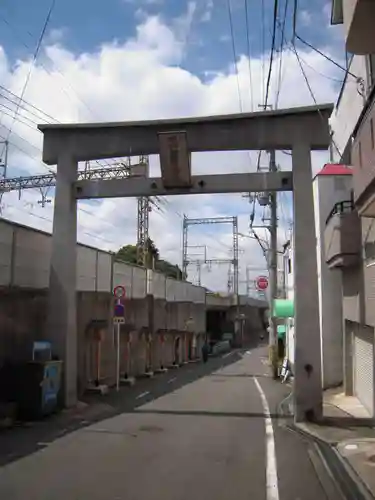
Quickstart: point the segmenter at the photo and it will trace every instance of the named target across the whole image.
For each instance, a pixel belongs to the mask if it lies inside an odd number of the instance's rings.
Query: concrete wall
[[[180,337],[179,358],[182,362],[189,354],[189,343],[196,337],[195,345],[199,344],[199,334],[205,332],[205,289],[191,284],[170,279],[161,274],[121,262],[114,262],[113,254],[83,245],[77,245],[77,296],[78,356],[79,360],[78,375],[78,386],[82,391],[89,382],[93,382],[99,378],[102,382],[114,383],[115,352],[113,338],[112,314],[114,300],[112,294],[113,286],[122,285],[126,288],[125,309],[126,326],[121,330],[121,370],[135,375],[144,371],[146,367],[158,368],[162,359],[164,364],[171,363],[175,360],[175,339]],[[0,219],[0,366],[4,361],[30,359],[33,340],[49,339],[49,332],[45,330],[51,249],[51,236],[46,233]],[[159,331],[169,330],[164,337]],[[155,332],[150,340],[148,332]]]
[[[150,271],[147,273],[145,269],[120,262],[113,262],[113,257],[111,253],[87,246],[77,244],[77,291],[95,292],[111,292],[114,286],[121,285],[125,286],[128,298],[137,299],[143,299],[148,293],[171,302],[191,302],[200,304],[205,303],[205,289],[186,282],[182,282],[167,278],[159,273]],[[49,269],[51,253],[51,235],[31,228],[0,219],[0,286],[11,287],[9,286],[34,289],[47,289],[49,284]]]
[[[332,387],[341,383],[343,376],[343,320],[341,276],[340,271],[330,270],[326,264],[324,232],[326,225],[326,220],[335,203],[346,200],[350,200],[350,191],[352,187],[352,177],[348,175],[344,176],[336,175],[317,175],[313,182],[316,237],[317,263],[320,321],[321,350],[322,362],[322,379],[324,388]]]

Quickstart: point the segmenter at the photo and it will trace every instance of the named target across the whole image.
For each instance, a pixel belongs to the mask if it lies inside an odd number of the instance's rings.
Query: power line
[[[293,44],[293,49],[297,59],[297,61],[303,76],[311,96],[315,105],[317,105],[317,101],[314,93],[311,86],[301,61],[297,50],[295,44]],[[331,137],[331,141],[341,159],[342,155],[336,143],[333,139],[333,137]],[[326,123],[319,109],[318,110],[319,116],[321,117],[322,121],[324,124]]]
[[[20,100],[22,100],[25,93],[34,67],[46,32],[47,27],[50,21],[51,16],[56,4],[56,0],[52,0],[45,21],[39,38],[37,44],[29,70],[24,84],[22,90],[20,97]],[[19,108],[17,103],[17,105],[13,119],[9,129],[8,140],[10,135],[11,134],[15,119],[18,113]]]
[[[234,62],[235,72],[236,70],[237,87],[240,111],[243,112],[243,108],[242,104],[241,93],[239,77],[237,62],[237,58],[235,44],[234,35],[233,24],[232,15],[231,4],[231,0],[227,0],[228,13],[230,28],[232,47]]]
[[[292,39],[293,43],[296,35],[296,33],[297,18],[298,4],[298,0],[294,0],[293,17],[293,34]]]
[[[332,58],[305,40],[296,33],[295,36],[299,41],[320,55],[340,69],[357,80],[357,81],[361,81],[364,80],[360,77],[359,77],[346,68],[344,67]]]
[[[275,102],[275,108],[279,107],[278,106],[279,99],[281,90],[282,79],[283,59],[283,54],[285,39],[285,31],[287,14],[288,6],[288,1],[290,0],[285,0],[283,17],[283,21],[281,24],[281,37],[279,63],[278,79],[277,86]]]
[[[9,103],[15,106],[19,105],[18,106],[18,108],[35,117],[38,121],[40,124],[40,120],[42,120],[48,124],[53,124],[55,121],[52,122],[39,115],[32,110],[28,109],[26,105],[21,103],[21,101],[17,102],[9,97],[1,93],[0,94],[0,98],[5,100]],[[31,107],[32,107],[35,108],[29,104],[27,105]],[[40,111],[39,109],[39,113],[42,113],[41,109]],[[27,101],[23,100],[25,104],[26,102]],[[0,88],[2,88],[1,85]]]
[[[262,60],[261,81],[261,90],[262,102],[264,102],[264,85],[265,63],[265,4],[264,0],[262,0],[261,7],[261,27],[262,49]]]
[[[311,65],[308,63],[306,61],[303,57],[299,54],[300,59],[306,67],[307,67],[313,71],[320,76],[327,79],[337,83],[343,84],[344,80],[340,80],[340,79],[329,76],[319,71]],[[288,50],[292,51],[294,53],[293,47],[291,44],[289,47],[288,45]]]
[[[269,94],[270,83],[272,71],[273,61],[275,46],[276,32],[277,22],[278,4],[278,0],[274,0],[273,23],[272,35],[271,48],[270,56],[269,67],[266,86],[266,92],[265,97],[264,106],[267,107]]]
[[[251,57],[251,51],[250,32],[249,28],[248,9],[248,0],[244,0],[245,7],[245,11],[246,33],[247,40],[248,62],[248,67],[249,75],[250,87],[251,111],[255,110],[254,109],[253,88],[252,78]]]

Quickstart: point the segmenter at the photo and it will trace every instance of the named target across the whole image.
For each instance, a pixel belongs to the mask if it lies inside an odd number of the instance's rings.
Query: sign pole
[[[116,337],[115,341],[116,347],[116,390],[119,391],[120,385],[120,336],[121,324],[125,324],[125,312],[124,307],[121,302],[121,298],[125,297],[126,293],[125,289],[122,285],[114,287],[113,294],[116,299],[114,310],[113,322],[114,326],[114,334]]]
[[[131,351],[131,342],[130,338],[129,338],[127,344],[127,377],[130,377],[131,367],[130,363]],[[130,332],[129,336],[132,334]]]
[[[116,351],[116,391],[119,391],[120,381],[120,323],[117,321],[115,325],[116,337],[115,341]],[[117,306],[121,305],[121,302],[119,298],[116,299],[116,304]]]
[[[119,391],[120,383],[120,323],[117,323],[116,328],[116,390]]]

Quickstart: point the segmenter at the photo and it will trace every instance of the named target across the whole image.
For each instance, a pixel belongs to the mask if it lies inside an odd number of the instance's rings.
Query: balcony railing
[[[344,213],[350,213],[354,211],[354,201],[352,200],[344,200],[346,201],[337,202],[329,214],[326,220],[326,226],[332,218],[336,215]]]
[[[326,221],[326,225],[324,233],[325,253],[325,259],[329,268],[339,268],[350,267],[359,263],[361,244],[361,224],[357,213],[354,208],[354,204],[353,200],[345,200],[335,204]]]

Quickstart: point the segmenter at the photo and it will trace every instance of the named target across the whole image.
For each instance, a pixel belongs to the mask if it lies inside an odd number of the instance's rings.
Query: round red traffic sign
[[[115,287],[114,288],[113,293],[116,298],[120,298],[125,297],[126,293],[125,287],[124,287],[120,285]]]
[[[258,290],[266,290],[268,287],[269,282],[267,277],[265,276],[259,276],[256,280],[256,285]]]

